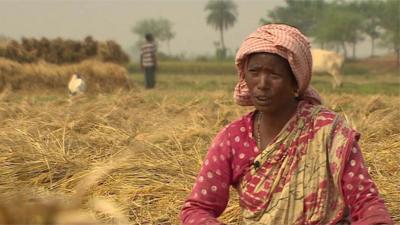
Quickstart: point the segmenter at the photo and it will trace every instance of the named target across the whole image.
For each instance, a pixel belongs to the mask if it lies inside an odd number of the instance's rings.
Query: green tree
[[[175,32],[172,31],[172,24],[169,20],[161,18],[160,20],[159,18],[158,24],[160,27],[161,32],[160,35],[160,41],[165,41],[167,44],[168,50],[168,54],[171,55],[170,46],[170,42],[175,36]]]
[[[396,54],[397,58],[397,67],[400,71],[400,0],[386,0],[384,3],[383,11],[382,9],[380,16],[380,26],[384,29],[384,33],[382,35],[382,44],[390,49],[393,49]]]
[[[367,19],[360,13],[361,9],[361,1],[354,1],[338,0],[334,1],[322,0],[286,0],[286,6],[277,7],[268,13],[267,18],[261,18],[260,23],[268,23],[272,22],[289,24],[298,28],[309,37],[311,37],[324,48],[327,46],[332,47],[341,48],[346,57],[348,56],[346,45],[352,46],[352,54],[354,58],[356,54],[356,47],[359,41],[363,40],[367,28],[372,30],[368,30],[370,35],[376,39],[375,31],[377,30],[377,26],[372,26],[377,20],[371,20],[371,26],[366,26],[364,22]]]
[[[339,10],[342,15],[338,15],[340,16],[345,15],[345,17],[348,21],[346,25],[345,35],[345,42],[349,43],[352,47],[352,58],[355,59],[356,55],[356,47],[358,42],[364,40],[365,22],[364,17],[358,12],[362,11],[357,2],[349,2],[349,3],[339,6]]]
[[[261,24],[274,23],[282,23],[294,26],[298,28],[307,35],[311,35],[314,30],[318,20],[320,19],[323,14],[323,10],[327,4],[322,0],[286,0],[286,6],[280,6],[271,11],[267,14],[267,18],[261,18],[260,21]]]
[[[175,33],[172,28],[172,23],[167,19],[163,18],[160,18],[156,19],[147,19],[139,21],[134,27],[133,26],[132,32],[140,37],[139,42],[137,42],[137,46],[141,44],[146,33],[150,33],[154,36],[156,41],[159,42],[163,42],[165,41],[167,45],[169,53],[170,55],[170,41],[175,37]]]
[[[363,32],[370,38],[371,44],[371,51],[370,56],[373,57],[375,53],[375,42],[380,36],[381,35],[379,23],[380,17],[379,19],[379,14],[382,10],[383,6],[382,1],[372,0],[369,0],[365,1],[361,1],[359,4],[359,8],[364,21],[363,24]]]
[[[331,3],[324,11],[323,15],[317,23],[314,31],[312,36],[316,39],[315,40],[323,45],[327,44],[329,45],[340,46],[346,59],[348,55],[346,44],[350,44],[352,47],[352,55],[355,59],[356,51],[356,46],[359,41],[362,40],[363,36],[362,27],[363,29],[363,17],[359,14],[354,6],[349,4],[345,2]]]
[[[226,48],[224,40],[224,31],[233,26],[237,20],[238,13],[236,4],[230,0],[209,0],[206,6],[205,10],[209,12],[206,19],[207,24],[211,26],[215,29],[220,32],[220,38],[221,50],[222,52],[221,57],[225,58],[226,54]],[[217,51],[218,54],[218,48]]]

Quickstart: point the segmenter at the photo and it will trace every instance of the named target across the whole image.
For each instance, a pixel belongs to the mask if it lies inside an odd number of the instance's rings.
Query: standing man
[[[141,69],[144,70],[145,80],[145,85],[146,89],[154,88],[155,84],[155,72],[157,68],[157,62],[156,53],[157,47],[152,34],[148,32],[145,36],[146,41],[147,42],[142,45],[141,49],[141,53],[140,60]]]

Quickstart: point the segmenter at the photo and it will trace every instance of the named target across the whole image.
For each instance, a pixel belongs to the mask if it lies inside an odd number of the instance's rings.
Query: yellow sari
[[[255,158],[254,165],[242,178],[238,187],[243,213],[244,224],[252,225],[261,224],[282,225],[286,224],[301,225],[310,224],[335,224],[343,218],[345,207],[343,196],[341,192],[340,180],[346,158],[348,157],[349,151],[358,134],[347,126],[343,120],[321,106],[308,104],[303,101],[299,107],[298,112],[291,119],[277,136],[272,143]]]

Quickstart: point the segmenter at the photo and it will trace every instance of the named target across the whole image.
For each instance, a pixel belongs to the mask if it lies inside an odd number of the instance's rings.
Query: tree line
[[[264,24],[274,22],[290,24],[297,27],[304,32],[323,48],[331,48],[341,52],[347,58],[355,58],[357,45],[360,41],[369,40],[371,44],[371,49],[370,56],[374,56],[377,44],[382,47],[393,50],[399,59],[400,49],[400,0],[356,0],[352,1],[338,0],[334,1],[318,0],[286,0],[286,6],[278,7],[267,13],[267,17],[259,21]]]
[[[106,62],[111,62],[121,64],[129,63],[129,57],[123,50],[118,43],[112,40],[101,42],[94,40],[91,36],[87,36],[83,41],[72,40],[59,38],[51,39],[44,38],[39,39],[22,37],[20,41],[14,40],[8,40],[6,44],[0,45],[0,57],[6,58],[23,63],[34,63],[42,60],[47,62],[56,64],[77,63],[87,59],[95,59]]]

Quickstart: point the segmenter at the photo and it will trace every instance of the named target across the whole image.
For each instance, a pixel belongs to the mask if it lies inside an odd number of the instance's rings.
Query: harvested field
[[[126,90],[130,87],[127,70],[122,66],[112,63],[108,63],[92,60],[87,60],[80,63],[72,64],[59,65],[47,63],[43,61],[36,63],[20,63],[0,57],[0,92],[4,89],[33,91],[38,89],[53,90],[66,90],[67,85],[70,78],[73,73],[80,73],[87,82],[88,84],[88,93],[107,92],[114,91],[121,88]]]
[[[44,95],[40,91],[29,95],[4,91],[0,96],[0,149],[1,153],[0,182],[0,192],[5,200],[0,203],[0,223],[15,221],[22,223],[48,224],[48,220],[63,225],[72,216],[84,224],[109,223],[124,224],[129,220],[129,224],[178,224],[178,214],[186,195],[190,190],[212,138],[223,126],[251,109],[237,106],[233,104],[231,91],[234,83],[234,77],[220,76],[204,76],[195,79],[184,76],[159,76],[160,86],[154,90],[119,91],[107,94],[90,95],[70,104],[65,94]],[[371,94],[355,93],[346,91],[322,92],[327,105],[347,118],[362,135],[360,143],[366,163],[395,221],[400,224],[400,107],[399,94]],[[240,211],[234,193],[233,198],[222,218],[228,224],[239,224]],[[140,78],[136,74],[133,78],[140,83]]]

